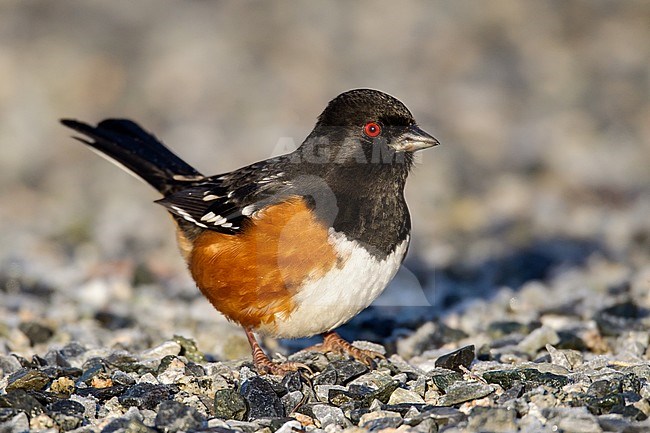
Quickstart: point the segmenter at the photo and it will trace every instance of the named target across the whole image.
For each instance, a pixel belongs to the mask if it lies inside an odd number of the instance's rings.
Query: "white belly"
[[[287,316],[276,316],[275,323],[270,323],[255,331],[286,338],[296,338],[310,336],[331,330],[348,321],[368,306],[381,294],[398,270],[408,247],[409,237],[398,245],[394,251],[383,260],[379,260],[371,255],[364,249],[357,246],[339,233],[331,232],[329,239],[339,255],[347,258],[342,268],[335,267],[321,278],[308,283],[300,289],[294,298],[296,306]]]

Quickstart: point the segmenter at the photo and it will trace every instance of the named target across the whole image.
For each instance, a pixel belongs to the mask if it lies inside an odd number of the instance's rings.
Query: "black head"
[[[329,151],[330,161],[341,163],[392,163],[411,160],[410,154],[418,150],[437,145],[438,141],[418,127],[411,113],[403,103],[388,94],[376,90],[366,89],[355,89],[341,94],[331,101],[319,117],[314,130],[303,145],[307,147],[315,146],[322,152],[325,148]]]

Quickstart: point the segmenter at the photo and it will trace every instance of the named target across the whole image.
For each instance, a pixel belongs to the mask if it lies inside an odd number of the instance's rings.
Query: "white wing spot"
[[[281,177],[284,175],[284,172],[278,172],[280,173],[272,174],[261,179],[256,183],[260,184],[263,184],[268,183]]]
[[[171,206],[171,209],[175,210],[182,218],[194,224],[203,228],[207,228],[207,226],[195,220],[188,212],[177,206]]]
[[[208,221],[215,216],[214,212],[209,212],[201,217],[201,221]]]
[[[183,175],[177,174],[172,176],[173,179],[179,181],[196,181],[204,179],[204,175]]]
[[[220,225],[225,228],[229,228],[232,227],[232,223],[225,223]]]
[[[255,206],[253,205],[247,205],[249,206],[245,206],[242,210],[242,215],[246,216],[250,216],[255,210]]]
[[[215,226],[218,226],[223,224],[227,222],[227,220],[226,218],[219,215],[218,215],[213,218],[213,222]],[[212,222],[211,220],[210,222]]]
[[[208,223],[212,223],[216,226],[222,225],[223,224],[227,222],[227,218],[220,216],[222,215],[217,215],[213,212],[210,212],[206,214],[201,218],[201,221],[204,221]]]
[[[220,198],[220,196],[211,194],[209,195],[207,195],[202,198],[203,201],[211,201]]]

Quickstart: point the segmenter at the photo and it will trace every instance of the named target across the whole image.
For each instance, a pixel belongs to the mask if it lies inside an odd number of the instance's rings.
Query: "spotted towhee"
[[[375,90],[359,89],[346,92],[333,99],[319,117],[315,127],[299,148],[288,154],[264,160],[225,174],[204,176],[174,154],[152,135],[130,120],[112,119],[102,121],[95,127],[73,120],[62,120],[63,124],[91,139],[79,139],[152,185],[164,196],[156,202],[168,209],[176,223],[178,243],[197,286],[218,311],[244,328],[250,342],[256,367],[261,371],[279,373],[298,368],[300,364],[271,362],[256,342],[253,332],[288,338],[303,337],[324,333],[321,349],[345,352],[365,362],[371,362],[376,353],[354,348],[332,331],[367,307],[385,288],[397,271],[405,256],[410,238],[410,218],[403,192],[415,151],[437,145],[438,141],[418,127],[410,111],[396,98]]]

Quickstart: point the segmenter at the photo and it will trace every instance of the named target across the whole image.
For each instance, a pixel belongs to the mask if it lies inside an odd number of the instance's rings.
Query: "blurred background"
[[[396,96],[409,107],[420,124],[443,144],[422,154],[406,188],[415,232],[405,268],[379,305],[343,330],[354,336],[381,337],[383,332],[366,324],[368,314],[385,314],[385,325],[395,325],[394,308],[405,308],[412,312],[399,326],[415,328],[422,318],[445,315],[467,303],[508,290],[510,300],[521,287],[576,269],[606,269],[606,285],[627,284],[649,292],[650,285],[650,2],[643,0],[583,0],[527,1],[506,0],[277,2],[128,0],[106,2],[6,0],[0,2],[0,313],[0,335],[10,336],[11,350],[28,350],[14,330],[33,320],[54,329],[60,342],[83,338],[94,343],[144,347],[178,332],[196,338],[203,350],[225,357],[237,356],[247,346],[242,333],[218,334],[233,329],[197,293],[178,256],[169,216],[154,203],[158,195],[74,141],[57,120],[65,116],[94,123],[106,117],[129,117],[153,132],[182,157],[207,175],[222,172],[296,148],[307,134],[327,102],[342,91],[358,87],[376,88]]]

